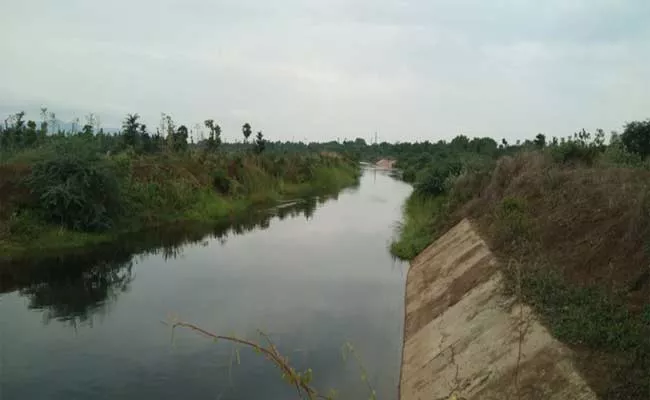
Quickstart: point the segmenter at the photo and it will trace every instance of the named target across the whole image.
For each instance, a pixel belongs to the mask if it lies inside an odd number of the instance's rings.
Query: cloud
[[[45,0],[9,0],[0,16],[0,78],[0,111],[35,110],[44,103],[66,119],[97,111],[105,125],[117,126],[126,112],[139,112],[150,126],[156,125],[161,111],[172,114],[178,122],[190,125],[211,117],[221,121],[226,138],[238,138],[241,124],[247,120],[271,138],[321,140],[370,136],[377,130],[381,139],[392,141],[450,138],[459,133],[513,139],[529,137],[540,131],[552,135],[567,135],[580,128],[618,129],[626,120],[648,118],[650,79],[650,26],[650,4],[644,0],[504,1],[292,0],[265,1],[257,0],[115,1],[103,3],[75,0],[58,3]]]

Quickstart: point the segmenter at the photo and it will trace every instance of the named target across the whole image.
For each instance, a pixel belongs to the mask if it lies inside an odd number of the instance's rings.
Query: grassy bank
[[[481,169],[462,168],[444,175],[445,184],[436,191],[427,193],[422,182],[416,183],[416,189],[404,208],[405,220],[398,239],[390,246],[394,255],[410,260],[430,243],[463,218],[469,218],[479,230],[501,262],[502,271],[506,278],[506,291],[513,293],[520,282],[523,299],[535,309],[554,336],[575,349],[578,367],[601,399],[646,399],[650,397],[650,215],[650,172],[643,158],[626,150],[619,141],[606,146],[593,141],[579,140],[505,156]]]
[[[58,254],[113,241],[127,233],[172,223],[216,220],[245,213],[256,207],[268,206],[289,199],[335,192],[358,181],[359,170],[356,164],[343,158],[310,153],[288,155],[240,153],[232,154],[191,151],[180,154],[168,153],[141,155],[125,152],[114,155],[102,155],[67,143],[54,151],[34,150],[18,154],[0,166],[1,183],[0,208],[0,252],[3,258],[15,259],[45,252]],[[25,162],[34,158],[40,161]]]

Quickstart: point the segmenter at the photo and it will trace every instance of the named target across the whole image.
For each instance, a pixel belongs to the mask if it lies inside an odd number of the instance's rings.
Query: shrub
[[[416,178],[416,169],[412,167],[411,167],[404,169],[402,175],[402,179],[406,182],[414,182]]]
[[[602,160],[607,163],[629,167],[637,167],[642,165],[642,158],[637,154],[629,152],[624,145],[620,142],[616,142],[609,145],[603,154]]]
[[[21,236],[28,236],[32,235],[38,231],[40,227],[40,223],[39,219],[28,210],[23,210],[12,213],[9,219],[8,224],[9,233],[12,235]]]
[[[530,236],[531,224],[527,211],[527,205],[524,199],[513,197],[506,197],[501,202],[496,211],[494,238],[495,242],[508,246],[517,245],[523,243]]]
[[[119,184],[114,172],[109,165],[95,158],[78,156],[64,152],[53,159],[35,164],[26,182],[31,192],[34,209],[45,221],[62,225],[73,230],[86,231],[99,231],[108,229],[114,225],[122,210],[121,192]]]
[[[597,147],[576,141],[571,140],[557,146],[551,147],[551,155],[556,162],[566,163],[581,162],[591,166],[596,159],[600,152]]]
[[[458,175],[461,170],[461,163],[451,162],[446,164],[436,165],[425,173],[415,186],[416,192],[423,195],[436,196],[446,193],[449,186],[448,178]]]
[[[626,124],[624,131],[621,136],[621,140],[628,151],[639,155],[644,158],[650,155],[650,119],[643,121],[636,121]]]
[[[231,180],[223,169],[218,169],[213,172],[212,177],[212,182],[213,186],[218,192],[222,194],[228,194],[231,188]]]

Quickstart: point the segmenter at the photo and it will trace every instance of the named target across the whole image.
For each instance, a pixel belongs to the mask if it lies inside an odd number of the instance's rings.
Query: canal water
[[[0,399],[287,399],[296,397],[296,392],[282,380],[280,371],[257,353],[222,342],[214,342],[191,331],[180,329],[173,332],[161,322],[173,318],[189,322],[215,333],[259,340],[258,329],[266,333],[297,370],[313,369],[313,385],[324,393],[334,388],[341,399],[369,398],[369,390],[363,378],[376,390],[378,399],[397,399],[402,339],[404,285],[407,266],[391,258],[387,248],[401,217],[400,208],[411,190],[409,186],[375,170],[365,170],[357,187],[346,189],[334,197],[313,199],[239,220],[208,226],[179,226],[126,238],[122,243],[98,250],[96,254],[64,259],[47,259],[22,265],[2,266],[0,290]],[[343,357],[343,347],[349,342],[367,374],[353,357]]]

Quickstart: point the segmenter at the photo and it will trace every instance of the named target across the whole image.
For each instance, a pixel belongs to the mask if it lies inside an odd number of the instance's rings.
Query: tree
[[[630,152],[638,154],[643,157],[650,155],[650,119],[643,121],[634,121],[625,125],[624,132],[619,136],[626,149]]]
[[[82,127],[82,135],[85,136],[92,136],[94,132],[94,129],[92,125],[86,124]]]
[[[535,146],[539,148],[544,148],[546,145],[546,138],[544,134],[540,133],[536,135],[534,142]]]
[[[72,134],[76,134],[78,131],[78,129],[80,124],[80,120],[78,117],[74,117],[72,121],[72,126],[71,128]]]
[[[147,127],[146,124],[141,124],[140,127],[139,134],[142,145],[142,151],[146,153],[153,153],[159,150],[153,140],[151,136],[147,131]]]
[[[261,131],[259,131],[256,136],[255,145],[254,149],[255,153],[260,154],[265,150],[266,144],[266,140],[265,140]]]
[[[15,148],[24,145],[24,138],[25,122],[24,120],[25,112],[21,111],[9,117],[10,125],[7,131],[9,145]]]
[[[44,137],[45,137],[48,132],[48,123],[47,118],[48,120],[47,108],[45,107],[41,107],[40,112],[41,120],[39,136]]]
[[[27,123],[27,129],[25,130],[24,139],[24,145],[27,146],[34,146],[36,143],[38,139],[37,130],[37,125],[35,121],[31,120],[30,119]]]
[[[455,148],[464,150],[468,148],[469,143],[469,139],[467,136],[463,135],[457,135],[451,142],[452,147],[456,147]]]
[[[100,121],[99,117],[95,114],[94,113],[90,113],[85,116],[85,125],[88,125],[92,128],[92,132],[96,132],[99,131],[100,127]]]
[[[173,136],[172,143],[172,147],[174,151],[183,151],[187,149],[188,145],[187,141],[188,137],[188,128],[184,125],[180,125],[177,130]]]
[[[134,148],[136,147],[138,140],[138,129],[139,125],[138,121],[140,117],[138,113],[134,114],[127,114],[127,116],[123,122],[123,130],[122,134],[123,138],[123,142],[126,147],[130,146]]]
[[[58,119],[57,121],[56,115],[54,112],[50,112],[49,114],[49,118],[50,122],[48,127],[51,129],[53,133],[57,133],[59,128]]]
[[[252,129],[250,124],[249,123],[245,123],[242,127],[242,131],[244,138],[244,139],[245,144],[248,140],[252,133]]]
[[[221,137],[220,139],[221,131],[221,127],[217,124],[215,124],[214,120],[210,119],[204,122],[205,126],[210,130],[208,141],[207,139],[207,147],[209,151],[215,151],[221,144]]]

